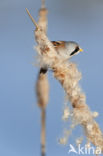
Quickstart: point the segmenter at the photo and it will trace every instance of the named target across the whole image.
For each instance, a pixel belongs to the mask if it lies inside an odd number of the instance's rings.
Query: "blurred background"
[[[34,90],[38,72],[38,68],[32,65],[35,61],[34,57],[36,53],[33,49],[33,47],[35,44],[33,31],[34,27],[27,14],[25,8],[27,7],[33,16],[37,20],[38,15],[38,11],[41,5],[41,0],[0,0],[0,156],[40,156],[40,111],[36,104],[36,98]],[[99,116],[96,120],[99,124],[103,132],[103,108],[102,104],[103,90],[103,0],[51,0],[46,0],[46,5],[49,9],[48,22],[48,37],[52,40],[72,40],[77,41],[84,50],[84,53],[81,53],[73,58],[72,60],[76,62],[80,71],[82,72],[83,78],[80,82],[80,84],[87,97],[87,103],[92,111],[96,111],[99,112]],[[75,130],[73,132],[66,147],[59,145],[57,140],[62,134],[63,129],[65,125],[63,123],[61,119],[63,107],[64,99],[64,92],[62,88],[58,82],[53,78],[52,73],[49,73],[50,89],[50,98],[49,103],[47,107],[47,125],[46,129],[47,135],[47,156],[68,156],[69,145],[70,143],[74,143],[75,139],[83,134],[82,129],[79,127]],[[69,155],[73,155],[73,153],[69,154]]]

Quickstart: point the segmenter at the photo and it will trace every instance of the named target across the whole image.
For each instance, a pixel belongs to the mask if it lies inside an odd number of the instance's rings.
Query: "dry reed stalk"
[[[42,0],[41,8],[45,8],[45,0]]]
[[[38,78],[36,84],[36,90],[37,96],[38,106],[40,107],[41,111],[41,155],[44,156],[45,156],[46,151],[45,147],[46,148],[46,121],[45,122],[46,118],[46,107],[48,102],[49,92],[49,85],[47,76],[46,71],[45,69],[41,68],[38,74]],[[37,29],[41,28],[44,33],[46,34],[47,30],[47,15],[48,11],[45,7],[45,0],[42,0],[42,5],[40,10],[39,11],[39,16],[38,25],[35,21],[30,14],[27,8],[26,9],[27,12],[32,21],[36,27]]]
[[[73,109],[73,118],[77,124],[80,124],[83,128],[88,141],[95,145],[96,147],[100,147],[103,153],[103,135],[99,127],[99,126],[94,119],[94,118],[89,108],[86,103],[86,99],[85,95],[82,91],[78,83],[81,78],[81,74],[78,70],[76,64],[75,64],[71,62],[64,61],[59,59],[55,50],[52,44],[44,32],[40,27],[36,27],[35,34],[35,38],[38,44],[36,48],[40,59],[40,66],[48,66],[53,71],[54,75],[54,76],[61,84],[65,91],[68,96],[70,102],[71,102]]]
[[[86,103],[86,99],[84,94],[81,90],[78,83],[81,78],[81,74],[78,70],[75,64],[70,62],[64,62],[61,60],[59,60],[56,54],[56,52],[53,46],[44,33],[40,29],[35,31],[35,37],[37,41],[38,45],[37,48],[37,52],[42,55],[41,60],[42,64],[48,65],[53,71],[54,72],[54,76],[61,84],[65,91],[68,96],[69,100],[71,103],[73,107],[73,117],[77,123],[83,126],[87,140],[88,140],[96,146],[100,147],[103,152],[103,135],[98,125],[94,119],[93,118],[92,114],[89,109]],[[45,53],[42,53],[41,49],[46,49]]]
[[[41,68],[39,74],[38,73],[38,78],[36,84],[36,91],[37,95],[38,105],[40,107],[41,111],[41,155],[44,156],[45,156],[46,150],[46,107],[48,102],[49,92],[49,85],[47,76],[46,72],[47,71]],[[42,5],[40,10],[39,11],[39,17],[38,24],[44,32],[46,35],[47,29],[47,12],[48,12],[46,8],[45,7],[45,0],[42,0]]]
[[[41,111],[41,155],[44,156],[45,156],[45,151],[46,153],[45,147],[46,149],[45,145],[46,147],[46,130],[45,125],[46,127],[46,120],[45,122],[46,118],[46,108],[48,101],[49,86],[48,81],[46,74],[42,73],[39,73],[36,86],[37,97],[38,101],[38,106],[40,107]]]
[[[46,136],[46,124],[45,126],[46,122],[45,124],[46,118],[46,110],[44,109],[42,109],[41,114],[41,128],[42,126],[41,133],[41,155],[44,156],[45,156],[46,152],[46,148],[45,143],[46,145],[46,138],[45,140]]]
[[[69,66],[69,68],[67,64],[62,64],[64,65],[60,67],[56,67],[54,71],[54,75],[57,80],[59,80],[59,81],[65,90],[68,96],[70,102],[71,102],[73,109],[73,117],[77,123],[77,124],[81,124],[83,126],[87,140],[94,144],[96,147],[100,147],[103,152],[103,136],[102,132],[101,132],[99,127],[95,120],[93,118],[92,114],[89,109],[87,105],[86,104],[86,99],[84,94],[81,90],[78,84],[79,79],[80,81],[81,75],[81,74],[78,70],[75,64],[71,63]]]

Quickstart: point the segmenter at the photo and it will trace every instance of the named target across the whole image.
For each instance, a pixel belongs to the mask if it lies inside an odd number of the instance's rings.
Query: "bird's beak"
[[[79,51],[82,52],[83,52],[83,49],[81,47]]]

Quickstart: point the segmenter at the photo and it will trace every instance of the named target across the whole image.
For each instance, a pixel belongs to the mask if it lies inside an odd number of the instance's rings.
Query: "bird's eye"
[[[75,47],[77,48],[69,55],[71,56],[78,52],[79,51],[79,47]]]

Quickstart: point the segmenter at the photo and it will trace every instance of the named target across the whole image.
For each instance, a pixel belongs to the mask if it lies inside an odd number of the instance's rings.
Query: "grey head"
[[[66,45],[67,52],[69,55],[71,57],[78,54],[79,52],[83,51],[80,47],[78,43],[73,41],[66,41],[65,47]]]

